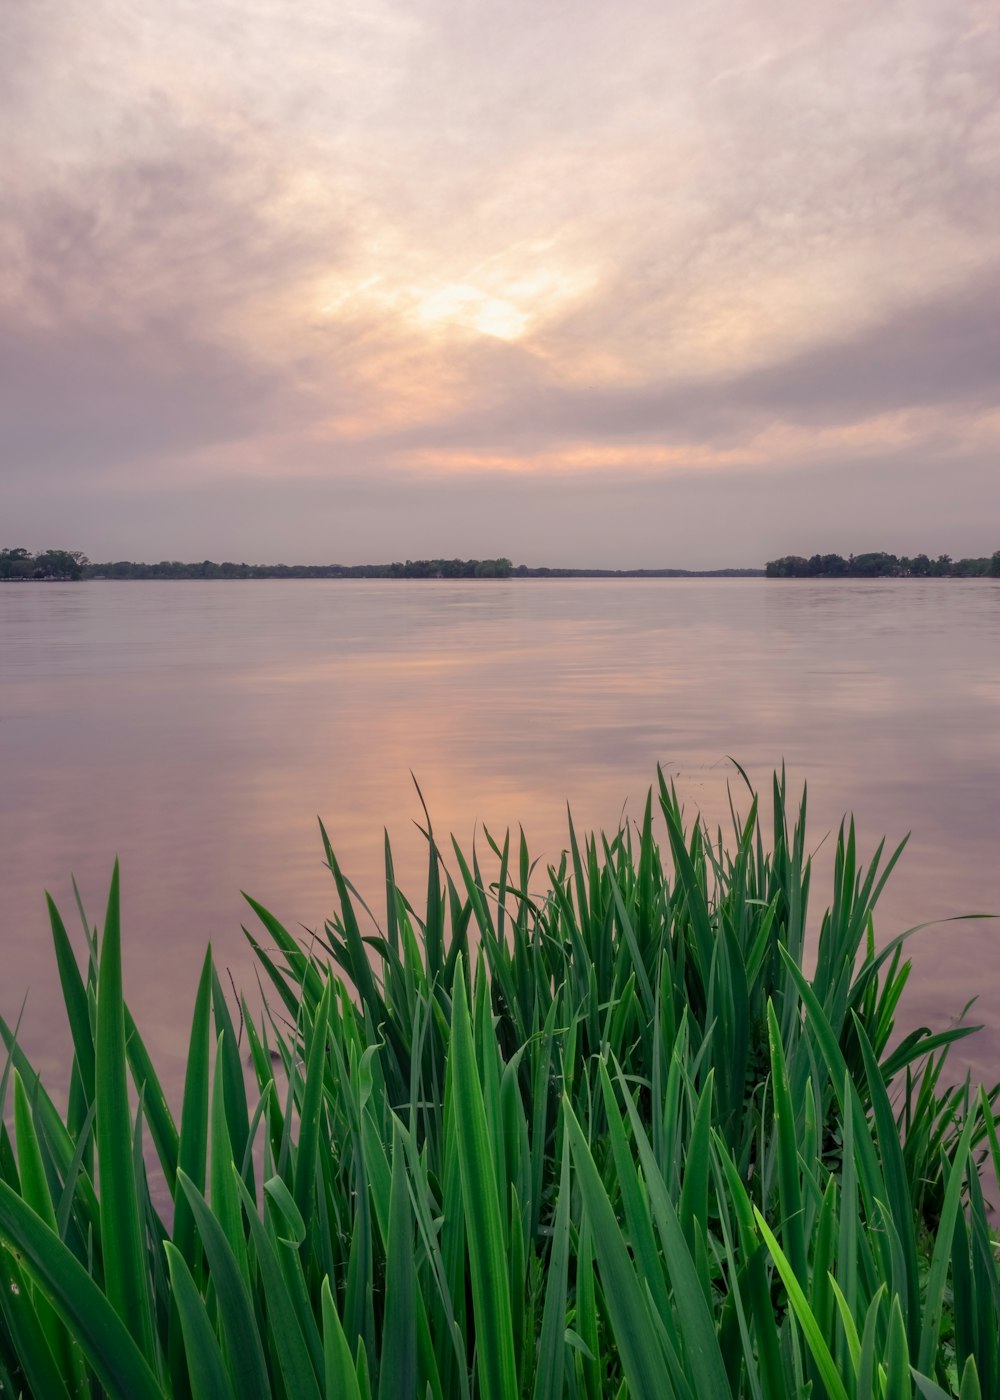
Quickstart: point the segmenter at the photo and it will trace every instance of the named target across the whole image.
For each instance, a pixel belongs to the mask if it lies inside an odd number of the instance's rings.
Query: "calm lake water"
[[[114,855],[122,857],[126,994],[170,1089],[177,1091],[201,952],[208,939],[239,985],[255,986],[240,926],[252,918],[239,893],[248,890],[291,926],[316,927],[333,908],[332,880],[322,864],[316,817],[322,816],[346,871],[379,910],[383,826],[392,836],[399,869],[419,899],[423,868],[415,773],[439,834],[452,830],[468,844],[478,821],[494,831],[523,822],[533,851],[555,861],[565,841],[565,801],[580,827],[616,826],[621,812],[638,817],[657,762],[676,780],[689,812],[723,820],[728,780],[747,806],[729,754],[768,792],[772,767],[785,759],[793,789],[809,780],[811,846],[819,849],[812,918],[828,904],[828,853],[840,816],[853,809],[866,852],[882,834],[913,837],[881,904],[880,939],[920,921],[1000,908],[1000,582],[516,581],[493,582],[170,582],[0,586],[0,936],[3,952],[0,1011],[12,1021],[29,990],[21,1040],[54,1089],[66,1078],[66,1047],[42,891],[51,890],[69,922],[75,873],[92,921],[100,919]],[[1000,924],[979,920],[931,928],[910,942],[916,966],[901,1018],[908,1024],[944,1022],[975,994],[986,1031],[965,1046],[975,1077],[1000,1078]]]

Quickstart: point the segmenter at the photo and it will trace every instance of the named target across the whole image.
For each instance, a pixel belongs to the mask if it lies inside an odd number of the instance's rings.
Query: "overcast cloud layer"
[[[995,0],[844,0],[821,6],[773,0],[507,0],[297,0],[0,1],[0,545],[80,547],[93,557],[198,557],[323,562],[502,553],[526,563],[704,567],[759,564],[776,553],[875,548],[981,554],[1000,548],[1000,17]]]

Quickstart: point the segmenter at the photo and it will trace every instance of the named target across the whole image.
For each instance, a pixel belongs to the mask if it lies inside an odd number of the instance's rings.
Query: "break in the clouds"
[[[867,547],[992,552],[1000,515],[1000,15],[993,0],[924,0],[808,6],[772,0],[511,3],[277,0],[40,0],[4,8],[0,58],[0,543],[81,547],[92,555],[363,560],[395,555],[506,553],[530,563],[749,565],[776,551]]]

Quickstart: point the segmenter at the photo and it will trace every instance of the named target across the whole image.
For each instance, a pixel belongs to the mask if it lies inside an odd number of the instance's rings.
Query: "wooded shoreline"
[[[153,564],[132,561],[92,562],[81,552],[50,550],[33,555],[24,550],[0,550],[0,582],[177,579],[225,580],[291,578],[354,579],[592,578],[763,577],[763,569],[686,570],[682,569],[637,569],[625,570],[514,566],[508,558],[472,559],[425,559],[354,565],[333,564],[319,565],[253,564],[205,560],[200,562],[163,561]]]
[[[729,568],[702,570],[667,568],[605,569],[515,565],[506,557],[483,559],[422,559],[358,565],[329,564],[315,565],[257,564],[212,561],[188,562],[163,560],[153,564],[133,561],[92,562],[80,551],[48,550],[33,554],[21,548],[0,550],[0,582],[160,580],[327,579],[418,579],[437,580],[517,578],[597,579],[718,578],[1000,578],[1000,549],[991,556],[955,559],[943,553],[932,560],[928,555],[902,556],[883,552],[843,555],[784,556],[767,562],[765,568]]]

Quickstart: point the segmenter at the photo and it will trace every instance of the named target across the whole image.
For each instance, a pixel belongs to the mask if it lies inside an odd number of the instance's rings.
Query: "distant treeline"
[[[728,577],[761,576],[762,570],[736,569],[697,572],[672,569],[600,570],[515,566],[506,558],[409,560],[384,564],[344,565],[265,565],[205,560],[201,562],[162,561],[152,564],[131,561],[91,562],[83,553],[49,549],[33,555],[25,549],[0,550],[0,580],[68,580],[87,579],[138,580],[161,579],[271,579],[275,578],[394,579],[448,579],[530,577],[572,578],[577,577],[615,578],[670,577]]]
[[[263,565],[205,560],[199,563],[165,561],[155,564],[134,563],[130,561],[86,564],[83,577],[115,579],[245,579],[385,578],[396,579],[449,578],[487,578],[508,577],[512,572],[511,560],[505,558],[464,560],[455,558],[358,565]]]
[[[364,565],[264,565],[206,560],[192,563],[165,560],[153,564],[130,561],[91,562],[83,553],[58,550],[46,550],[33,555],[24,549],[0,549],[0,579],[14,580],[139,579],[377,578],[486,578],[509,577],[513,571],[511,560],[504,558],[477,560],[448,559],[423,560]]]
[[[828,578],[843,577],[864,578],[887,577],[1000,577],[1000,549],[990,557],[954,559],[943,554],[934,559],[925,554],[910,557],[881,552],[872,552],[844,557],[838,554],[815,554],[811,557],[787,556],[766,563],[765,574],[771,578]]]
[[[628,578],[749,577],[765,575],[771,578],[1000,577],[1000,549],[990,557],[953,560],[949,555],[907,557],[877,551],[844,557],[838,554],[784,557],[767,562],[765,570],[735,569],[696,571],[677,569],[609,570],[514,566],[508,558],[476,559],[428,559],[380,564],[344,565],[298,565],[166,561],[147,563],[128,561],[91,562],[82,552],[51,549],[32,554],[27,549],[0,549],[0,581],[107,579],[111,580],[206,579],[390,579],[553,578]]]
[[[726,569],[697,571],[678,569],[640,569],[624,570],[529,567],[520,564],[513,571],[513,576],[537,578],[595,578],[599,579],[618,578],[628,579],[641,578],[728,578],[763,577],[763,569]]]

